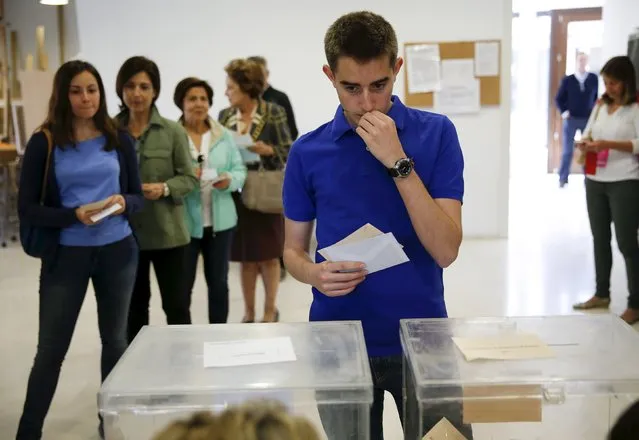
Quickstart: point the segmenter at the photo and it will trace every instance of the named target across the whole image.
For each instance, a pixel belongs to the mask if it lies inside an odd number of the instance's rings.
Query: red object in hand
[[[585,174],[588,175],[595,175],[596,173],[597,165],[598,157],[597,159],[597,154],[596,152],[592,152],[588,151],[590,152],[586,152],[585,164],[584,165]]]

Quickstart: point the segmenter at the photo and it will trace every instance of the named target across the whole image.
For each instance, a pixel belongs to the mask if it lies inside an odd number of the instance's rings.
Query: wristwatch
[[[390,176],[394,178],[404,178],[408,177],[413,170],[414,166],[414,160],[411,158],[402,158],[397,161],[393,167],[387,169]]]
[[[168,197],[170,194],[170,189],[167,183],[164,183],[164,190],[163,195],[164,197]]]

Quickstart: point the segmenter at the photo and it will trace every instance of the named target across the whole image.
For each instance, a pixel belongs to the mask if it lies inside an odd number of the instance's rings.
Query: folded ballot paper
[[[325,259],[334,262],[351,261],[364,263],[369,274],[408,262],[409,259],[392,233],[384,233],[371,225],[367,224],[336,244],[322,249],[318,251]]]
[[[446,418],[442,418],[428,433],[426,433],[422,440],[467,440],[466,437],[461,434]]]

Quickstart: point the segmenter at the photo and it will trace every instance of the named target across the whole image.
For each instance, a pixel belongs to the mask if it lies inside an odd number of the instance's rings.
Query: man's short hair
[[[340,17],[331,25],[325,35],[324,42],[325,53],[329,67],[335,72],[339,57],[350,57],[361,63],[367,62],[382,56],[388,56],[391,67],[395,64],[398,52],[397,38],[393,27],[381,16],[368,11],[361,11],[347,14]]]

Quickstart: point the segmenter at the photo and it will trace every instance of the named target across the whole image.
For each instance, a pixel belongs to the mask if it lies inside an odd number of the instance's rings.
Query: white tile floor
[[[577,178],[561,192],[556,185],[556,178],[552,177],[534,183],[513,185],[510,240],[468,240],[464,242],[458,261],[445,273],[446,296],[451,316],[478,316],[565,314],[572,313],[571,304],[592,293],[593,267],[589,231],[584,204],[583,183]],[[34,353],[37,333],[38,283],[39,261],[26,257],[16,245],[0,252],[0,293],[3,305],[0,309],[0,351],[3,365],[0,377],[0,438],[9,439],[14,436],[23,401],[26,383]],[[96,393],[99,381],[99,342],[95,312],[95,301],[89,291],[64,367],[56,395],[46,425],[44,439],[86,440],[95,437]],[[281,286],[279,305],[283,320],[299,321],[306,319],[311,297],[307,287],[289,278]],[[626,295],[624,266],[619,254],[615,251],[615,265],[612,276],[613,312],[619,312],[624,308]],[[239,321],[242,313],[242,302],[237,267],[233,266],[230,275],[231,297],[230,321]],[[206,312],[203,276],[197,280],[193,309],[194,322],[206,323]],[[387,400],[386,429],[388,440],[401,439],[399,422],[391,402]],[[152,302],[152,324],[163,324],[163,318],[159,301],[156,294]]]

